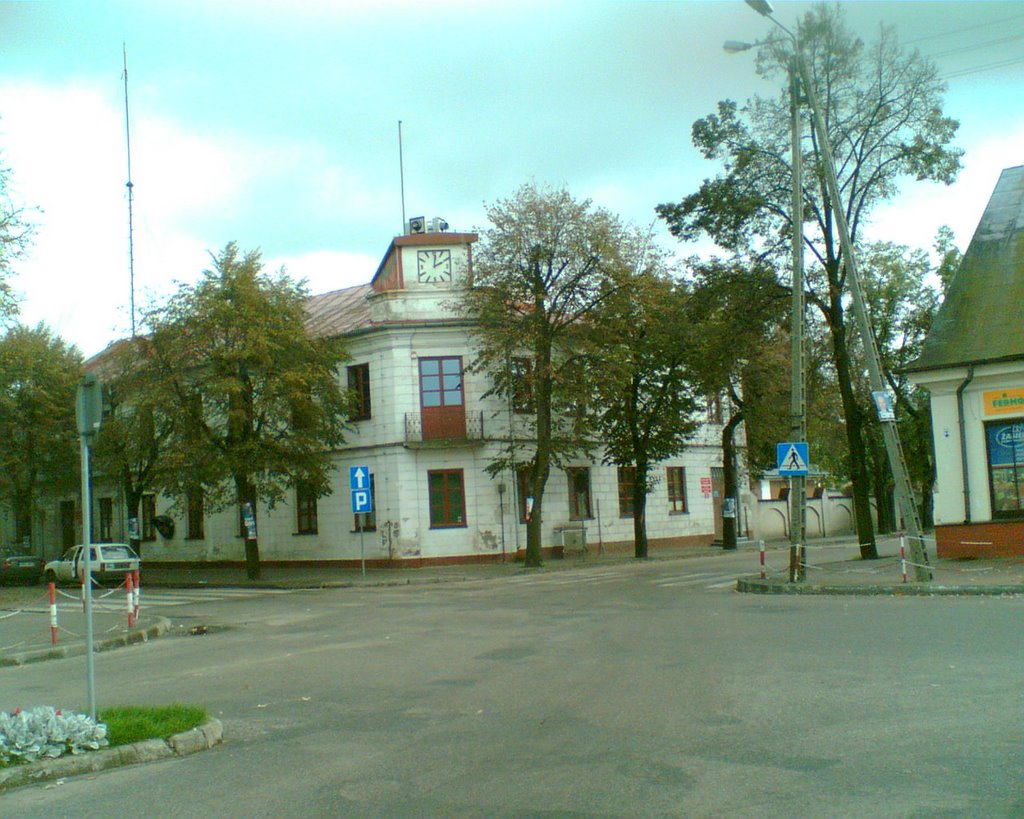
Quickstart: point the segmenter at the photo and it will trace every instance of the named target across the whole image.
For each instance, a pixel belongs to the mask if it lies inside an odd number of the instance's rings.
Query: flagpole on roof
[[[131,337],[134,338],[136,334],[136,323],[134,271],[133,236],[133,184],[131,176],[131,152],[128,95],[128,77],[126,47],[123,42],[123,66],[125,121],[127,157],[127,181],[126,185],[128,193],[128,236],[129,258],[130,296],[130,309]]]

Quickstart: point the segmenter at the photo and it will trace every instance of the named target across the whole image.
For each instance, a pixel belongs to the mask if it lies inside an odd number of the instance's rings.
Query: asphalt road
[[[1024,599],[1008,598],[777,597],[741,595],[720,584],[732,574],[749,573],[750,555],[621,565],[458,584],[318,591],[165,604],[181,635],[197,624],[208,627],[206,636],[176,636],[95,656],[99,704],[200,702],[224,722],[225,745],[194,756],[27,787],[0,795],[0,816],[303,816],[986,816],[1024,816]],[[0,669],[0,709],[32,703],[79,708],[84,699],[84,658]]]

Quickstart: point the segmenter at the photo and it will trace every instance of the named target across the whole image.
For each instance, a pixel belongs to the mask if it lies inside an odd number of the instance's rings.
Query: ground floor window
[[[156,516],[156,494],[144,494],[141,500],[142,515],[141,526],[141,540],[147,542],[156,541],[156,533],[154,521]]]
[[[632,466],[619,466],[617,471],[618,485],[618,491],[619,513],[620,517],[632,517],[634,514],[634,489],[636,482],[636,468]]]
[[[461,527],[466,526],[465,513],[465,501],[463,477],[463,469],[428,471],[428,477],[430,528]]]
[[[296,530],[298,534],[316,534],[318,530],[318,520],[317,495],[307,483],[299,482],[295,487],[296,507]]]
[[[112,541],[113,513],[113,498],[109,497],[102,497],[98,499],[99,522],[98,531],[98,542],[108,543]]]
[[[1012,421],[992,422],[985,424],[988,460],[990,492],[993,518],[1024,517],[1024,420]]]
[[[532,513],[533,504],[532,477],[532,467],[529,465],[520,465],[516,469],[517,492],[519,519],[520,523],[527,523]]]
[[[666,478],[669,506],[669,512],[674,513],[684,513],[688,511],[687,504],[685,481],[685,468],[680,466],[668,466],[666,470]]]
[[[375,494],[375,477],[372,472],[369,476],[369,486],[372,511],[368,512],[354,513],[354,526],[353,531],[357,532],[364,531],[376,531],[376,508],[377,506]]]
[[[201,487],[188,491],[186,499],[187,507],[187,539],[204,539],[204,495]]]
[[[569,502],[569,516],[571,520],[581,520],[593,517],[591,510],[590,468],[586,467],[570,467],[565,470],[568,480]]]

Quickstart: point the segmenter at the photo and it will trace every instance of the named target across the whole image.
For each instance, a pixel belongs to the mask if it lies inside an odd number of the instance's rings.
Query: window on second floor
[[[533,363],[531,359],[523,357],[519,357],[511,359],[511,403],[513,412],[520,414],[527,414],[533,412],[533,390],[532,386],[533,372]]]
[[[365,363],[347,367],[348,389],[353,393],[355,404],[351,420],[369,420],[372,416],[369,364]]]
[[[568,480],[569,502],[569,516],[571,520],[588,519],[592,517],[591,504],[590,469],[586,467],[570,467],[565,470]]]
[[[706,402],[707,412],[707,422],[711,424],[723,424],[722,396],[718,394],[707,396]]]

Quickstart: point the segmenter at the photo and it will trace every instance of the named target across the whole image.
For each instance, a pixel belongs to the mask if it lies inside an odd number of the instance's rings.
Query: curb
[[[735,587],[738,592],[758,594],[795,595],[852,595],[871,596],[877,595],[906,596],[1017,596],[1024,594],[1024,585],[957,585],[953,586],[941,585],[900,584],[880,585],[809,584],[753,579],[738,579]]]
[[[59,659],[82,655],[85,653],[85,645],[83,641],[62,646],[32,650],[0,656],[0,667],[18,666],[51,659]],[[94,649],[96,653],[148,641],[160,636],[170,629],[170,620],[158,616],[154,624],[146,628],[98,641],[94,641]]]
[[[211,718],[208,722],[189,731],[175,735],[166,740],[154,739],[102,750],[12,766],[0,770],[0,792],[28,784],[80,774],[100,771],[115,767],[142,763],[183,756],[209,749],[222,742],[223,726],[219,720]]]

